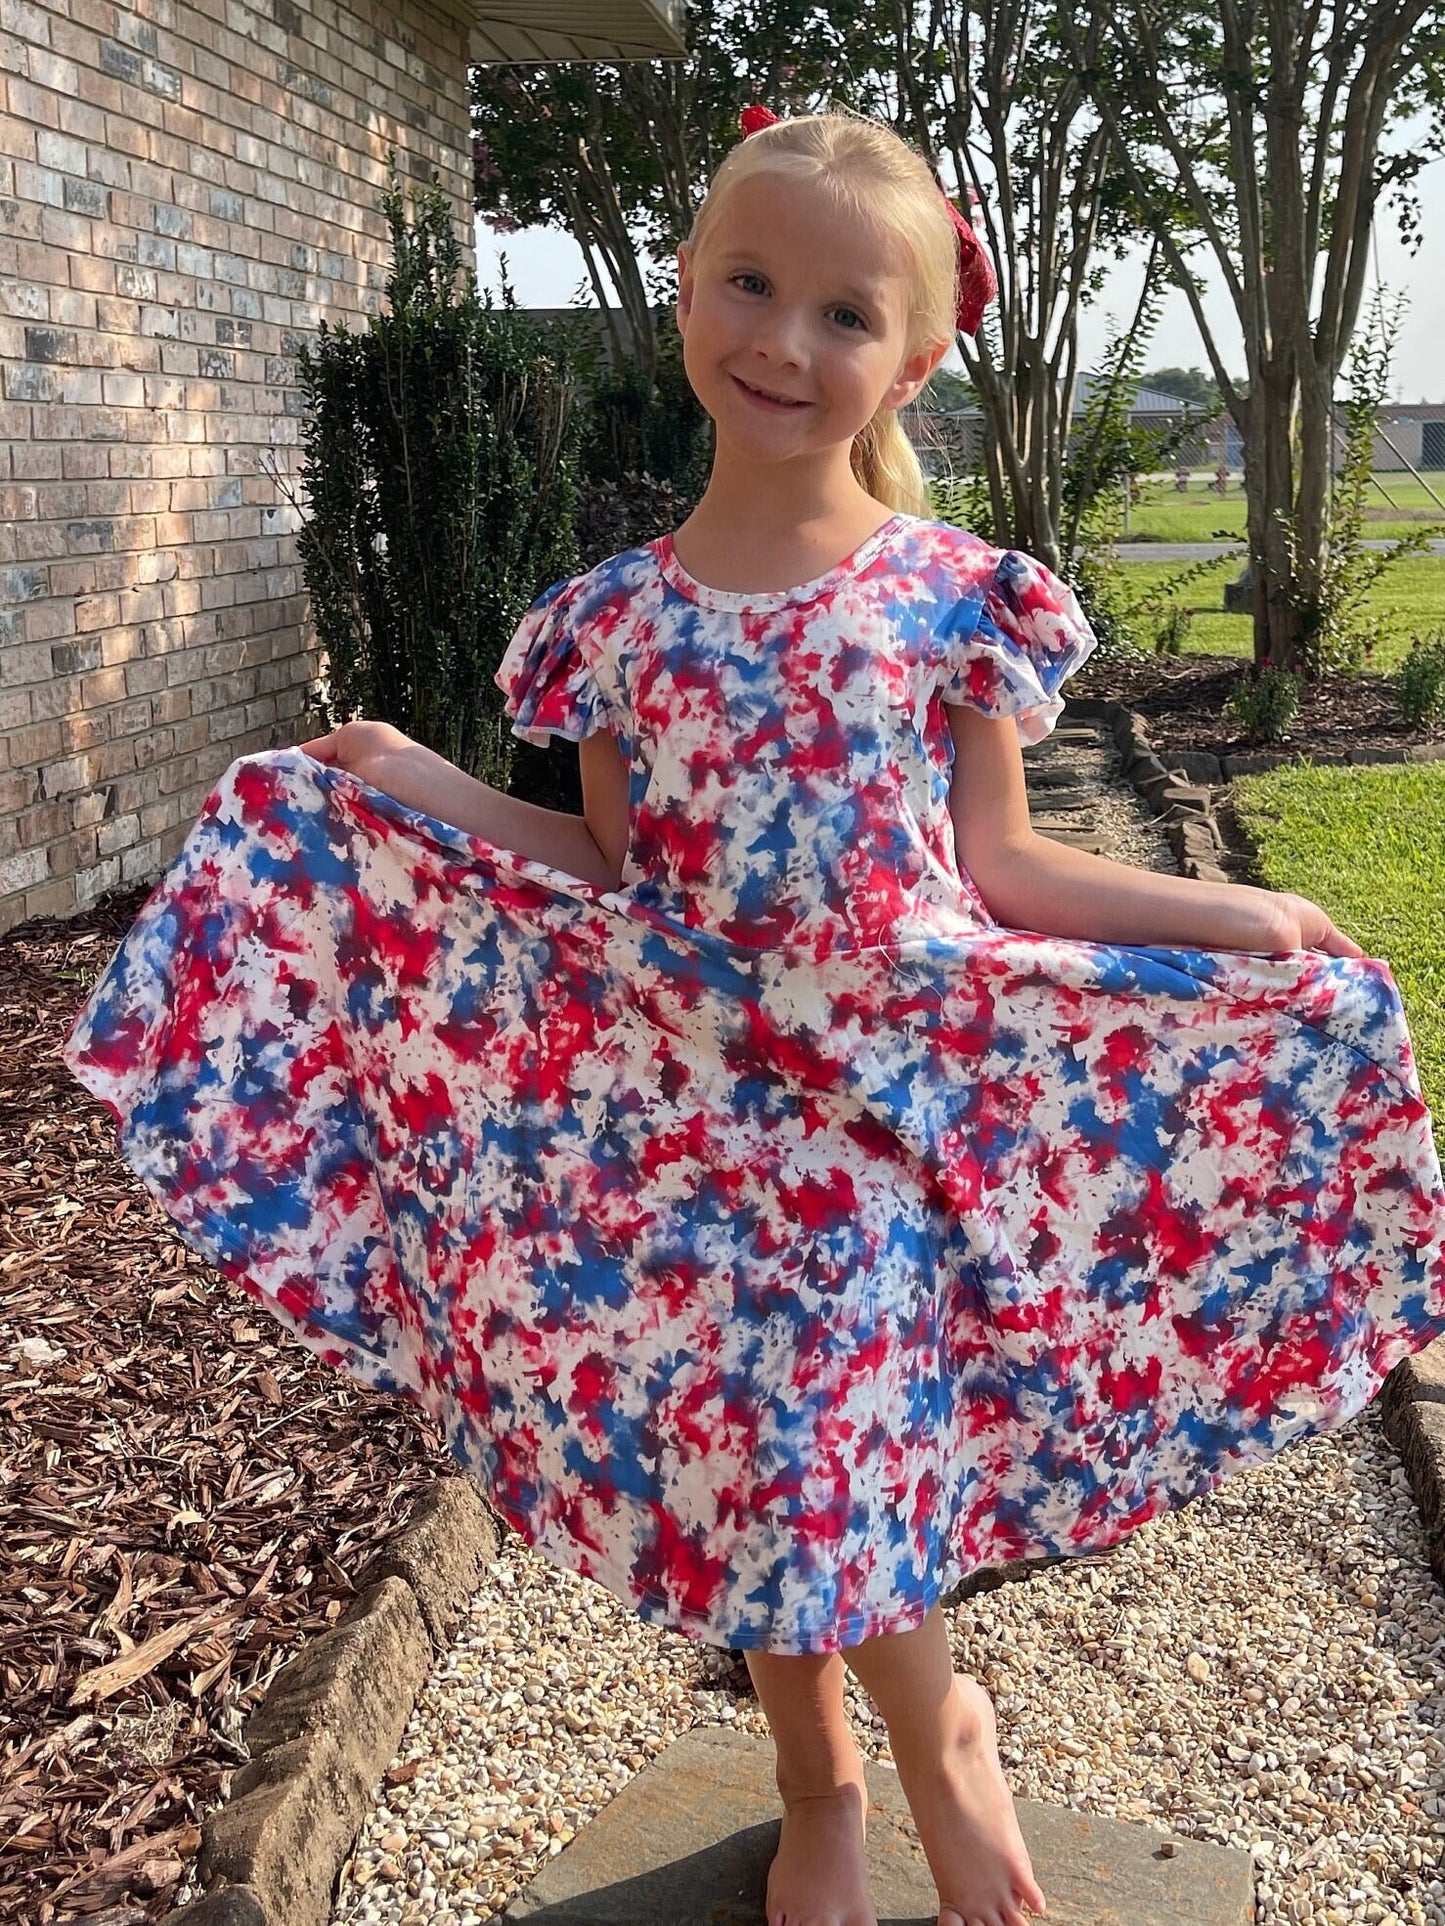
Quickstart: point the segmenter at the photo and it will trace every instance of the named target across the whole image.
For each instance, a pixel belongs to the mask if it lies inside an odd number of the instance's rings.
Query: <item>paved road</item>
[[[1244,558],[1244,545],[1240,543],[1218,542],[1125,542],[1118,545],[1117,553],[1122,561],[1152,561],[1164,563],[1180,563],[1238,555],[1242,566]],[[1391,541],[1371,538],[1361,545],[1367,549],[1384,550],[1395,546]],[[1434,555],[1445,555],[1445,540],[1435,539],[1428,544],[1428,552]]]

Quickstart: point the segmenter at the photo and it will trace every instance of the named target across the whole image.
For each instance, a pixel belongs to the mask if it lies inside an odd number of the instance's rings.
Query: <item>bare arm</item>
[[[401,802],[488,842],[607,889],[617,888],[619,862],[602,851],[585,818],[532,805],[486,785],[386,724],[359,721],[301,746],[314,760],[343,768]]]
[[[1318,907],[1295,895],[1238,884],[1195,881],[1122,864],[1053,842],[1030,828],[1022,754],[1012,718],[987,718],[963,704],[947,708],[956,751],[950,802],[959,859],[976,884],[992,916],[1009,928],[1104,943],[1205,948],[1267,954],[1312,946],[1342,956],[1363,956],[1360,946],[1337,930]]]

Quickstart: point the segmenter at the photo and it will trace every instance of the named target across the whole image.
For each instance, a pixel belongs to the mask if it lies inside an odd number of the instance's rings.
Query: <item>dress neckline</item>
[[[763,612],[818,599],[843,581],[863,570],[901,527],[915,518],[899,511],[886,520],[836,566],[812,580],[777,591],[723,591],[698,581],[684,568],[677,556],[670,531],[657,539],[651,545],[661,575],[684,597],[705,608],[735,612]]]

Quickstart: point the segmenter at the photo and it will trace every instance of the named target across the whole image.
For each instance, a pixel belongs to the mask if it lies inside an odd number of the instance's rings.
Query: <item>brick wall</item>
[[[324,318],[358,327],[378,308],[391,252],[378,204],[390,146],[406,180],[438,172],[472,246],[465,28],[425,0],[118,0],[0,0],[0,930],[37,914],[68,914],[113,889],[153,878],[175,852],[214,779],[237,754],[301,739],[315,658],[294,542],[298,517],[271,470],[291,479],[299,465],[295,351]]]

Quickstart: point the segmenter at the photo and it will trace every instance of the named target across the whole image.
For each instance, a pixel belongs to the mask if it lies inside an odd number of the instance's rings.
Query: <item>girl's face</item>
[[[839,207],[823,188],[782,175],[767,173],[738,183],[701,251],[694,258],[685,243],[679,250],[678,322],[689,381],[723,439],[761,459],[782,459],[815,453],[851,441],[881,407],[900,408],[917,394],[949,345],[943,342],[906,354],[910,289],[902,250]]]

